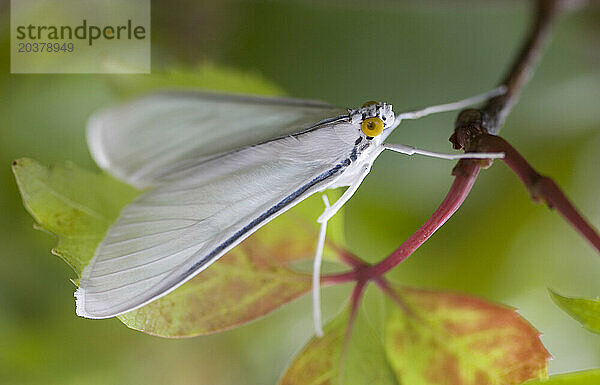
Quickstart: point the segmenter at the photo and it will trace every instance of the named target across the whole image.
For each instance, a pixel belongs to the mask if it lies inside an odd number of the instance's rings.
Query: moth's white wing
[[[253,146],[178,170],[156,188],[146,193],[123,210],[116,223],[109,229],[89,265],[85,268],[76,294],[78,315],[91,318],[107,318],[135,309],[169,292],[191,278],[266,223],[308,196],[327,187],[348,167],[358,129],[346,123],[329,125],[304,133]]]
[[[139,188],[154,186],[174,169],[223,153],[305,130],[324,120],[344,115],[346,111],[321,102],[291,99],[224,95],[193,92],[178,92],[153,95],[102,111],[91,117],[88,123],[88,142],[91,154],[99,166],[119,178]]]

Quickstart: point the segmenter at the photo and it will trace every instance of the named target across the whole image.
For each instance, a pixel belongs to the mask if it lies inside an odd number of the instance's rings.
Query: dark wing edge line
[[[265,224],[269,221],[281,214],[306,198],[317,191],[311,191],[321,183],[341,172],[350,165],[351,160],[348,158],[330,169],[322,173],[309,182],[305,184],[253,220],[229,238],[220,244],[210,252],[201,260],[197,262],[182,274],[180,274],[176,284],[164,290],[160,290],[158,294],[139,304],[134,307],[116,311],[112,314],[98,316],[98,315],[80,313],[79,315],[89,318],[109,318],[138,309],[168,294],[191,279],[205,269],[246,238]],[[164,280],[169,280],[168,275]],[[86,301],[81,301],[82,304]]]

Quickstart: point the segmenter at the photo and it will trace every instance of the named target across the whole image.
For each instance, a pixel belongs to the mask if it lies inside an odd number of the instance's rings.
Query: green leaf
[[[600,383],[600,369],[589,370],[569,373],[550,376],[548,379],[529,380],[522,385],[596,385]]]
[[[170,294],[144,307],[118,317],[129,327],[159,336],[176,337],[213,333],[234,327],[262,316],[308,291],[311,283],[309,276],[292,270],[287,266],[292,262],[313,257],[317,236],[316,218],[323,207],[320,197],[315,195],[262,228],[212,266]],[[13,169],[25,206],[42,229],[56,235],[59,243],[52,253],[61,256],[79,275],[93,255],[95,250],[111,223],[115,221],[121,209],[140,193],[106,174],[96,174],[69,164],[49,169],[30,159],[14,161]],[[333,252],[327,247],[326,252],[330,256]]]
[[[323,329],[325,335],[321,338],[313,337],[298,355],[284,373],[279,382],[280,385],[307,385],[328,384],[335,383],[337,378],[339,378],[339,372],[342,349],[348,316],[348,312],[346,309],[343,313],[325,325]]]
[[[364,307],[361,306],[356,318],[345,354],[343,365],[343,373],[341,377],[343,384],[354,385],[370,384],[379,385],[397,384],[393,369],[387,359],[385,349],[380,335],[367,318],[367,314]]]
[[[103,237],[108,227],[117,217],[122,207],[134,199],[139,193],[135,189],[120,182],[106,174],[99,174],[86,171],[71,163],[61,167],[47,168],[28,158],[23,158],[13,162],[12,167],[25,207],[41,228],[57,236],[58,244],[51,252],[66,261],[79,274],[92,257],[96,247]]]
[[[437,384],[492,384],[504,385],[519,384],[528,379],[546,377],[548,353],[539,340],[539,332],[512,309],[490,303],[474,297],[450,293],[396,288],[395,291],[414,315],[407,315],[398,307],[390,308],[386,334],[386,347],[389,359],[401,383],[430,385]]]
[[[551,297],[556,304],[574,319],[581,323],[584,328],[594,333],[600,334],[600,299],[591,299],[567,297],[562,296],[551,290],[549,290]]]
[[[386,298],[384,310],[380,300],[373,293],[358,313],[347,348],[344,353],[344,337],[347,331],[348,310],[326,325],[324,338],[313,338],[298,355],[280,380],[280,385],[353,384],[370,384],[477,385],[481,384],[516,385],[528,379],[546,377],[548,353],[539,340],[539,333],[512,309],[494,304],[466,295],[401,288],[395,287],[394,292],[403,303],[403,307]],[[387,318],[382,332],[381,315]],[[410,309],[408,315],[402,308]],[[373,309],[379,314],[373,315]]]
[[[366,319],[364,311],[359,311],[352,329],[352,333],[345,348],[345,343],[349,314],[349,310],[347,309],[324,327],[324,336],[320,338],[316,337],[312,338],[287,369],[280,380],[279,385],[303,385],[340,384],[351,385],[356,384],[393,385],[397,384],[395,377],[386,359],[385,352],[381,341]]]

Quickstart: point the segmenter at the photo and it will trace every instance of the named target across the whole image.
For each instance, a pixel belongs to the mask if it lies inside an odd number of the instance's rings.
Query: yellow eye
[[[382,120],[378,117],[373,117],[364,120],[361,124],[361,129],[363,133],[369,137],[375,137],[381,134],[384,128],[384,124]]]
[[[363,108],[371,105],[378,104],[378,102],[376,101],[369,101],[365,102],[362,106]]]

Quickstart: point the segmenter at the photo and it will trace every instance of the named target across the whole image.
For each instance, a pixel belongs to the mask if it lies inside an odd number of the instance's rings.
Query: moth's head
[[[350,122],[357,125],[360,129],[360,135],[364,137],[368,140],[376,140],[378,143],[382,141],[386,135],[382,135],[386,129],[390,128],[394,124],[395,116],[392,109],[392,105],[382,102],[368,101],[360,108],[349,110],[350,118]]]

